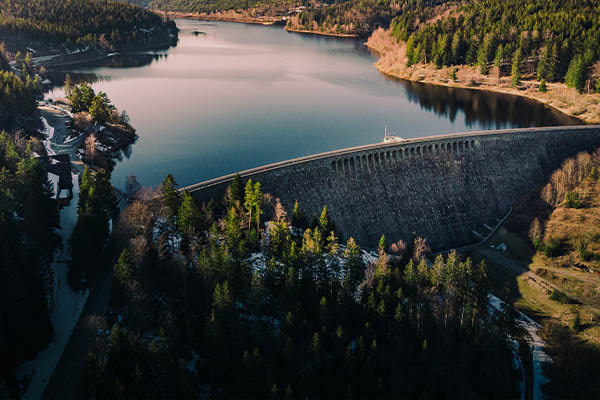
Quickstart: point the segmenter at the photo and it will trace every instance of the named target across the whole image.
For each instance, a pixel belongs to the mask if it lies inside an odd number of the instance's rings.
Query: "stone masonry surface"
[[[385,234],[388,242],[400,240],[410,241],[417,236],[425,237],[435,250],[444,250],[471,244],[479,240],[473,231],[486,234],[484,225],[494,226],[522,196],[549,176],[565,159],[585,150],[593,150],[600,146],[600,126],[579,126],[573,127],[532,128],[445,135],[413,139],[392,143],[381,143],[333,151],[272,164],[240,172],[241,178],[260,181],[263,191],[279,198],[289,212],[297,199],[304,213],[310,218],[327,205],[329,213],[345,237],[352,236],[363,246],[375,247],[381,234]],[[232,174],[183,188],[193,193],[200,202],[222,198],[234,175]]]

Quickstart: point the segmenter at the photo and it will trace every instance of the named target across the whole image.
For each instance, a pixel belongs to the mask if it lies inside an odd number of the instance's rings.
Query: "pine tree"
[[[338,239],[335,235],[334,231],[332,230],[327,238],[327,249],[329,253],[333,255],[337,254],[337,253],[339,249]]]
[[[296,199],[292,212],[291,225],[297,228],[303,229],[303,230],[307,228],[308,226],[308,222],[306,217],[302,212],[299,206],[299,204],[297,200]]]
[[[489,63],[490,59],[493,49],[493,39],[491,35],[487,35],[483,42],[478,51],[477,62],[480,67],[480,72],[485,75],[487,75],[489,71]]]
[[[244,205],[246,212],[248,215],[248,229],[250,229],[253,219],[252,214],[253,216],[253,211],[255,207],[255,192],[253,184],[252,179],[248,179],[245,188]]]
[[[192,232],[200,229],[201,221],[201,212],[195,198],[186,189],[183,193],[182,201],[177,214],[177,225],[180,231],[186,235]]]
[[[582,91],[584,87],[585,83],[586,75],[586,67],[584,63],[584,57],[580,54],[576,54],[572,59],[569,65],[567,73],[565,77],[565,82],[568,87],[577,89],[578,91]]]
[[[331,228],[331,225],[329,220],[329,216],[327,210],[327,206],[324,206],[320,215],[319,222],[319,226],[321,230],[321,231],[325,233],[330,232]]]
[[[243,202],[244,194],[244,188],[239,174],[236,174],[233,179],[232,183],[230,187],[230,192],[232,203],[228,206],[234,206],[236,202],[239,202],[240,206]]]
[[[462,37],[459,31],[455,31],[452,41],[451,47],[452,63],[458,65],[462,63],[463,57],[463,44]]]
[[[163,214],[167,219],[172,220],[177,214],[181,200],[180,194],[177,188],[177,184],[174,178],[171,174],[168,174],[163,181],[161,185],[161,192],[163,204]]]
[[[515,87],[515,88],[519,86],[520,82],[521,72],[520,73],[521,53],[521,49],[519,48],[515,53],[513,57],[511,73],[512,77],[512,86]]]
[[[411,35],[408,40],[407,43],[406,48],[407,66],[410,66],[418,62],[418,50],[416,50],[415,45],[415,39],[413,35]]]
[[[119,284],[123,285],[132,278],[133,269],[133,265],[129,251],[127,249],[123,249],[116,263],[113,268],[113,275]]]
[[[385,235],[382,234],[379,240],[378,246],[378,250],[380,253],[385,251],[386,246]]]
[[[257,236],[260,230],[260,217],[263,213],[262,206],[263,201],[263,197],[264,197],[262,192],[260,182],[256,182],[254,186],[254,195],[253,193],[254,201],[254,206],[255,216],[257,224]]]
[[[241,220],[235,208],[236,207],[231,207],[228,212],[227,217],[225,221],[225,231],[226,245],[228,250],[234,259],[238,260],[243,254],[244,250],[244,244],[242,232],[240,227],[241,223]]]
[[[346,243],[346,248],[344,252],[344,256],[346,259],[345,284],[345,289],[352,295],[354,294],[360,282],[363,280],[365,267],[361,256],[361,252],[360,248],[354,239],[351,236]]]
[[[494,66],[497,68],[498,78],[501,76],[501,70],[502,64],[504,57],[504,49],[501,43],[497,48],[496,51],[494,59]]]

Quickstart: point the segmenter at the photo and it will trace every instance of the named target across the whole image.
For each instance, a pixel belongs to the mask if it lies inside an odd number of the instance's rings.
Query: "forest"
[[[0,282],[0,302],[2,306],[0,314],[0,353],[3,355],[0,362],[0,376],[8,376],[12,369],[24,361],[32,358],[48,344],[54,332],[48,311],[48,304],[52,303],[51,292],[46,286],[54,251],[60,242],[59,237],[51,230],[58,225],[58,214],[52,186],[48,182],[45,169],[32,154],[31,143],[22,132],[8,133],[3,131],[0,135],[0,271],[2,275]]]
[[[326,208],[312,219],[303,214],[298,203],[288,215],[278,200],[263,192],[259,183],[235,178],[223,200],[200,205],[189,192],[179,191],[175,180],[169,174],[158,190],[140,189],[132,175],[127,182],[134,202],[121,213],[111,241],[115,254],[110,310],[106,317],[87,318],[89,330],[102,332],[89,355],[79,388],[81,397],[101,399],[126,397],[137,398],[235,397],[312,398],[386,397],[425,398],[495,398],[516,396],[519,373],[512,369],[513,354],[507,337],[515,329],[509,318],[490,313],[485,263],[475,264],[454,254],[436,257],[429,267],[425,258],[430,252],[425,240],[416,237],[414,243],[387,244],[383,236],[372,262],[365,262],[364,254],[352,237],[342,243]],[[107,267],[97,263],[83,268],[98,269]],[[107,208],[98,215],[110,215]]]
[[[0,128],[6,128],[12,124],[14,120],[23,117],[29,117],[36,111],[37,105],[35,95],[38,93],[37,80],[32,80],[28,77],[26,81],[22,80],[13,73],[0,70]]]
[[[119,47],[127,44],[144,42],[152,35],[176,29],[173,21],[165,20],[157,14],[140,7],[116,1],[90,0],[0,0],[0,36],[19,35],[35,40],[57,41],[69,43],[92,44],[104,44]]]
[[[367,36],[377,28],[382,27],[387,28],[394,17],[408,10],[418,9],[425,6],[434,6],[444,2],[444,0],[403,0],[399,1],[379,0],[350,0],[339,2],[324,1],[317,6],[310,7],[290,19],[287,26],[294,29],[312,30],[329,33],[357,34],[363,36]]]
[[[288,5],[301,4],[303,1],[285,0],[201,0],[150,0],[149,5],[153,8],[168,11],[175,11],[199,13],[209,13],[221,11],[249,9],[258,7],[264,5]],[[131,2],[137,0],[127,0]]]
[[[567,7],[564,2],[538,0],[510,1],[486,0],[481,1],[411,0],[394,1],[382,0],[349,0],[345,1],[297,2],[308,7],[287,19],[287,28],[314,31],[332,34],[352,34],[366,36],[379,27],[390,27],[394,37],[407,45],[408,64],[431,63],[439,67],[457,65],[478,65],[484,75],[496,66],[500,75],[512,75],[517,86],[522,75],[534,76],[542,82],[542,92],[546,87],[546,82],[562,82],[581,91],[600,91],[600,68],[598,64],[600,35],[600,5],[594,0],[570,0]],[[225,2],[198,0],[153,0],[150,6],[171,11],[208,12],[254,8],[266,2],[232,0]],[[276,0],[265,3],[286,3]]]
[[[598,67],[600,32],[600,3],[588,0],[572,0],[567,6],[564,2],[535,0],[518,1],[483,0],[485,1],[459,3],[450,7],[447,12],[440,14],[438,9],[432,7],[408,9],[393,20],[390,27],[394,38],[406,43],[406,53],[409,65],[417,63],[433,63],[439,67],[464,64],[478,65],[483,74],[488,74],[492,67],[498,68],[500,74],[513,75],[513,84],[517,85],[522,74],[527,74],[545,82],[561,81],[581,91],[595,84],[587,78],[592,73],[599,74]]]

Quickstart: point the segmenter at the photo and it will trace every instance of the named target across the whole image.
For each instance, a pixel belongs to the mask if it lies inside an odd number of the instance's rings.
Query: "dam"
[[[489,227],[494,226],[504,217],[522,196],[546,179],[564,160],[582,151],[591,151],[600,146],[600,126],[580,126],[516,129],[450,134],[354,147],[293,159],[239,172],[243,180],[259,181],[264,191],[279,199],[289,212],[297,199],[303,212],[310,218],[327,205],[330,215],[345,238],[353,236],[361,246],[375,247],[381,234],[385,234],[388,242],[402,240],[409,241],[418,236],[426,238],[435,252],[477,243]],[[235,173],[182,188],[191,192],[199,202],[222,199]]]

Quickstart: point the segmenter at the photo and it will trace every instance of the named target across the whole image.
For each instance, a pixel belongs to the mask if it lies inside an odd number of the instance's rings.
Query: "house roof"
[[[73,185],[72,182],[70,158],[69,154],[63,154],[59,155],[54,155],[39,157],[38,158],[44,167],[47,173],[55,175],[59,177],[58,186],[56,193],[63,189],[72,189]]]

